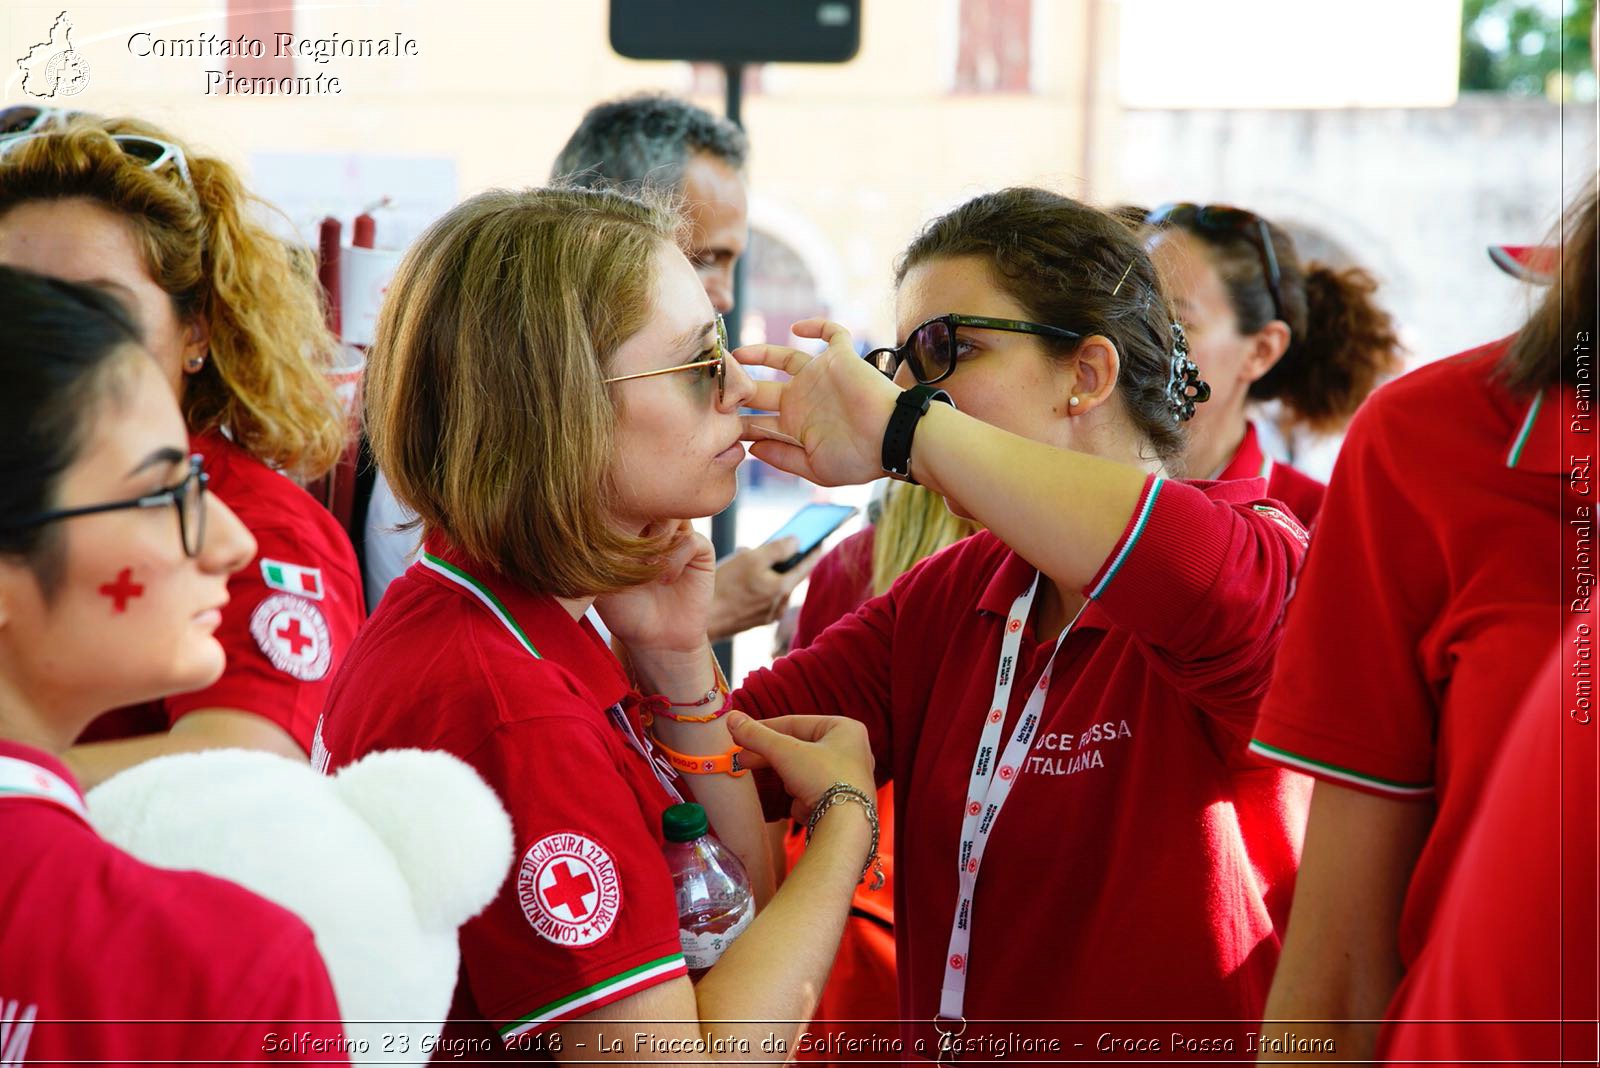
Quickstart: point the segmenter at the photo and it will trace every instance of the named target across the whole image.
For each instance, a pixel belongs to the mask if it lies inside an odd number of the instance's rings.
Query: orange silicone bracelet
[[[748,770],[740,766],[739,756],[744,749],[736,745],[722,754],[705,756],[681,754],[668,747],[652,734],[654,745],[668,760],[671,765],[681,773],[694,775],[723,774],[738,777],[748,774]]]

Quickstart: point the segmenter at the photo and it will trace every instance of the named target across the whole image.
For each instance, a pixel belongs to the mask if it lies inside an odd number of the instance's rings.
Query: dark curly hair
[[[1375,277],[1360,267],[1339,269],[1316,263],[1302,264],[1290,235],[1259,215],[1266,224],[1279,268],[1283,318],[1290,329],[1290,344],[1281,359],[1248,389],[1252,400],[1280,399],[1299,421],[1320,432],[1341,429],[1382,378],[1400,371],[1404,354],[1393,318],[1373,298],[1379,286]],[[1241,334],[1253,334],[1277,317],[1254,231],[1205,228],[1172,221],[1161,225],[1178,227],[1201,243],[1227,288]]]

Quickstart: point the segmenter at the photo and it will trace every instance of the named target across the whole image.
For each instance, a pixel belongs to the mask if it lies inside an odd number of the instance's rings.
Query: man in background
[[[588,188],[611,188],[634,194],[649,191],[665,194],[679,203],[686,223],[681,248],[695,268],[715,311],[726,316],[734,307],[734,267],[748,244],[747,193],[743,174],[748,155],[748,140],[740,127],[689,102],[662,94],[641,94],[595,106],[588,111],[554,163],[550,181]],[[772,565],[795,553],[792,539],[737,551],[718,564],[709,634],[716,641],[780,618],[792,591],[805,578],[820,555],[815,553],[786,573],[773,572]]]

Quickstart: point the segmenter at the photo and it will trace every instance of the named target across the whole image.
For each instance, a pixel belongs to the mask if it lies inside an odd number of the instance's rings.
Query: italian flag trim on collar
[[[549,1003],[499,1029],[500,1037],[507,1042],[530,1031],[553,1022],[570,1020],[584,1015],[593,1008],[646,988],[662,980],[688,974],[686,961],[681,952],[648,962]]]
[[[1369,775],[1310,758],[1252,739],[1248,750],[1275,763],[1286,765],[1319,777],[1346,783],[1389,796],[1410,798],[1425,796],[1434,792],[1433,784],[1405,783]]]
[[[1534,397],[1524,422],[1509,452],[1506,464],[1507,468],[1516,468],[1532,432],[1543,403],[1544,396],[1542,392]]]
[[[461,587],[481,601],[500,621],[519,643],[536,659],[542,659],[542,656],[505,606],[488,587],[465,571],[430,553],[423,553],[417,562],[422,566],[438,574],[445,579]]]

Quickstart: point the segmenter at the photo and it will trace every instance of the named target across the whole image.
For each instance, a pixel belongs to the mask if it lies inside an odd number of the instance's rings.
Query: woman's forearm
[[[1139,502],[1148,472],[1136,467],[1026,439],[936,403],[918,424],[912,455],[912,473],[921,483],[956,503],[1029,562],[1062,585],[1073,589],[1089,585],[1119,541]]]
[[[784,888],[696,987],[697,1001],[707,1034],[740,1034],[763,1039],[776,1032],[785,1050],[793,1050],[796,1036],[814,1011],[847,920],[853,889],[859,881],[870,838],[870,827],[862,806],[851,803],[834,806],[818,824],[813,841],[784,882]],[[761,1023],[711,1025],[710,1021],[755,1020]]]

